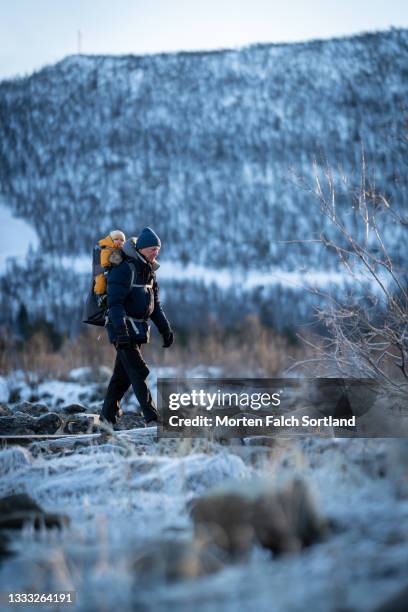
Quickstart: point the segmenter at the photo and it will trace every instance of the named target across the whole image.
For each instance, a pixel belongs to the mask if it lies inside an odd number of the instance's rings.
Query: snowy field
[[[46,511],[66,515],[71,521],[61,529],[35,529],[28,523],[20,530],[7,530],[13,555],[5,558],[0,565],[0,590],[76,591],[76,610],[209,610],[305,611],[372,610],[405,586],[408,567],[408,445],[405,440],[325,439],[271,440],[247,438],[226,444],[203,440],[157,440],[155,428],[125,430],[101,437],[85,436],[3,447],[0,452],[0,498],[15,493],[27,493]],[[254,488],[277,491],[297,476],[309,490],[316,511],[326,526],[325,537],[305,548],[278,555],[254,542],[243,554],[233,557],[197,536],[191,510],[196,500],[211,494],[215,486],[220,497],[232,490],[239,498],[250,498]],[[76,370],[67,381],[51,381],[36,388],[40,400],[52,410],[61,410],[60,396],[68,403],[80,401],[87,406],[97,383],[90,383],[85,370]],[[2,378],[1,399],[12,411],[17,409],[6,396],[11,384]],[[20,403],[34,389],[20,379]],[[235,520],[239,505],[232,507],[231,521]],[[136,409],[130,401],[126,408],[130,412]]]

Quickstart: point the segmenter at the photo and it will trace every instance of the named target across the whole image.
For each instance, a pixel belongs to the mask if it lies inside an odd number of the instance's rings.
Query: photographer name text
[[[238,416],[218,415],[215,416],[199,415],[192,417],[182,417],[178,415],[171,415],[168,420],[169,427],[269,427],[351,427],[355,427],[356,423],[356,417],[344,418],[337,418],[330,416],[316,418],[305,415],[301,417],[292,416],[274,416],[270,415],[253,417],[245,415]]]

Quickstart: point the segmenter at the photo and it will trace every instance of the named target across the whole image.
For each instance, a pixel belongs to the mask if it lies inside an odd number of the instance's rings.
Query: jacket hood
[[[100,247],[114,247],[114,242],[111,236],[109,235],[99,240],[98,243]]]

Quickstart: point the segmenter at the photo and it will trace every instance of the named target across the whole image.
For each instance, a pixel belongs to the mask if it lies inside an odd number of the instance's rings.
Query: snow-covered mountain
[[[335,181],[342,172],[358,185],[362,146],[369,169],[374,167],[376,188],[383,191],[394,207],[402,206],[406,188],[401,167],[404,109],[408,91],[408,30],[395,30],[352,37],[295,44],[257,45],[237,50],[143,56],[71,56],[28,77],[0,82],[0,196],[8,207],[36,229],[42,254],[87,255],[97,239],[115,226],[135,235],[144,225],[151,225],[163,239],[162,257],[168,262],[194,263],[202,266],[269,270],[276,267],[290,272],[304,266],[329,269],[337,265],[317,244],[284,244],[288,240],[316,238],[326,230],[315,195],[296,184],[299,176],[311,181],[313,160],[322,167],[327,161],[334,170]],[[405,241],[396,226],[390,228],[389,239],[393,254],[405,261]],[[339,205],[351,211],[351,197],[340,189]]]

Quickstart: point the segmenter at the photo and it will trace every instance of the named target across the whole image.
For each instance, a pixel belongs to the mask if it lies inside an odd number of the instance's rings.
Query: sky
[[[408,0],[402,0],[9,0],[0,0],[0,79],[18,75],[24,75],[79,51],[86,54],[143,54],[167,51],[215,49],[237,47],[258,42],[291,42],[345,35],[394,27],[408,27]]]

